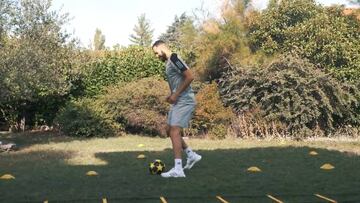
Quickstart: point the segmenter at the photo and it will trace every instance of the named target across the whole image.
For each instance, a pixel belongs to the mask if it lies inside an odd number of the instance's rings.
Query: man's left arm
[[[169,103],[174,104],[177,100],[177,99],[181,94],[184,91],[189,87],[191,83],[194,79],[193,75],[190,69],[188,69],[183,72],[182,73],[184,77],[184,79],[177,89],[175,93],[172,93],[168,100]]]

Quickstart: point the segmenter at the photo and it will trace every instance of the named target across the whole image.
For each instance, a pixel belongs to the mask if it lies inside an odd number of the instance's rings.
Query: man
[[[185,176],[182,165],[182,150],[186,151],[187,158],[187,162],[184,169],[191,169],[195,163],[201,160],[201,156],[191,150],[180,135],[183,128],[187,128],[196,104],[194,93],[190,85],[194,78],[192,73],[188,66],[174,53],[173,54],[162,40],[159,40],[154,43],[152,47],[155,54],[159,59],[166,63],[166,74],[170,89],[170,96],[167,97],[167,102],[172,105],[168,114],[167,127],[166,131],[172,142],[175,161],[175,167],[165,173],[161,173],[162,177],[168,178],[173,177],[185,177]]]

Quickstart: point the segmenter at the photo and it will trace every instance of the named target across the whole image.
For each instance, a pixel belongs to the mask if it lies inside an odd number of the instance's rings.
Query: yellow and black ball
[[[151,174],[155,175],[156,174],[160,175],[165,169],[165,165],[161,160],[157,159],[155,160],[149,164],[149,169]]]

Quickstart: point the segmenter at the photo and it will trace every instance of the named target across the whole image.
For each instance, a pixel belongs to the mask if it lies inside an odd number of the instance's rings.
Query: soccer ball
[[[158,160],[155,160],[149,164],[149,169],[151,174],[155,175],[156,174],[160,175],[165,169],[165,165],[161,160],[157,159]]]

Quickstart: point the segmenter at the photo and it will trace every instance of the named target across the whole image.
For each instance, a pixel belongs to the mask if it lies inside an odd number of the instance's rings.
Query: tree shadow
[[[25,148],[37,144],[62,143],[76,141],[89,140],[89,138],[73,137],[66,136],[59,132],[53,131],[43,131],[45,132],[37,131],[33,131],[31,132],[7,133],[4,133],[0,134],[0,140],[4,143],[15,143],[19,149]]]
[[[189,171],[185,171],[187,177],[176,179],[164,179],[157,175],[150,175],[148,169],[148,163],[155,159],[162,159],[168,170],[173,164],[172,153],[170,149],[162,151],[115,152],[99,153],[95,157],[106,161],[108,165],[69,165],[65,160],[72,156],[72,154],[57,152],[36,152],[24,155],[18,154],[0,155],[0,174],[11,173],[15,175],[16,179],[12,181],[0,181],[0,202],[40,202],[47,199],[51,202],[100,202],[102,197],[106,197],[109,202],[159,202],[162,195],[169,202],[219,202],[214,196],[219,195],[230,202],[254,202],[259,203],[272,201],[265,195],[270,194],[285,202],[324,202],[313,195],[318,193],[341,202],[360,202],[360,156],[321,149],[314,149],[319,153],[318,156],[310,156],[309,151],[314,150],[307,147],[271,147],[267,148],[208,150],[202,150],[198,151],[204,158]],[[332,170],[326,171],[319,168],[326,163],[330,163],[336,167]],[[263,172],[251,173],[246,170],[252,166],[258,166]],[[84,174],[91,170],[98,172],[100,176],[90,177]],[[146,159],[136,159],[139,153],[146,154]]]

